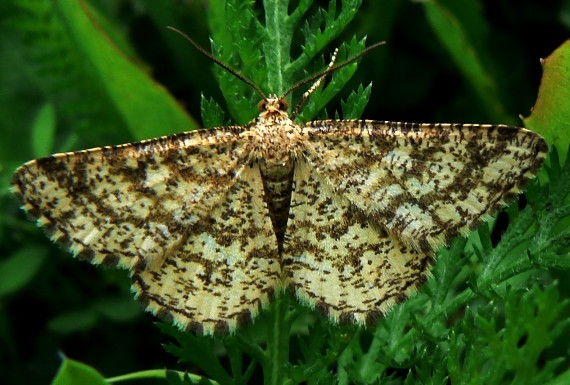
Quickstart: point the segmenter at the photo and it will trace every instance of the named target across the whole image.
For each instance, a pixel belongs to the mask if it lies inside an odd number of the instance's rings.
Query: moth
[[[527,129],[500,125],[456,124],[425,124],[363,120],[321,120],[298,124],[289,115],[285,96],[265,95],[255,86],[262,98],[259,116],[246,125],[192,131],[134,143],[57,154],[27,162],[15,171],[11,189],[28,215],[47,231],[48,236],[79,258],[98,265],[114,266],[131,271],[132,289],[147,310],[183,328],[205,334],[235,331],[240,323],[253,319],[271,300],[277,291],[291,290],[302,303],[327,315],[334,322],[369,324],[415,292],[429,274],[435,250],[487,220],[490,214],[513,199],[537,172],[545,157],[547,146],[543,138]],[[326,71],[310,79],[317,81],[303,97],[304,101],[328,74],[356,58],[334,67],[334,57]],[[240,74],[235,75],[247,83],[254,83]],[[216,58],[215,63],[228,68]]]

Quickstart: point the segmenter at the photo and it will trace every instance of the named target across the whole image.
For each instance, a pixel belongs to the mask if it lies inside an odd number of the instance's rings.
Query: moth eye
[[[289,105],[286,99],[280,99],[279,102],[279,107],[280,111],[287,111]]]
[[[266,102],[265,100],[261,100],[258,104],[258,109],[261,113],[262,112],[266,110]]]

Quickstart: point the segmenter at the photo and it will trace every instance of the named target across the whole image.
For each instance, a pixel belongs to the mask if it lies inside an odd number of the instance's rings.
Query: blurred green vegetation
[[[367,1],[356,14],[339,2],[294,0],[288,8],[305,27],[292,30],[291,56],[297,59],[270,62],[277,56],[266,52],[288,49],[272,38],[283,31],[267,29],[270,39],[260,40],[265,25],[272,25],[259,2],[236,2],[208,1],[100,0],[80,1],[8,0],[0,3],[0,241],[0,384],[41,384],[50,382],[62,360],[58,352],[91,366],[108,377],[147,369],[166,368],[205,374],[222,383],[263,383],[258,362],[265,360],[254,345],[263,339],[271,314],[267,314],[232,338],[217,340],[182,334],[142,312],[129,293],[129,282],[125,271],[103,270],[77,261],[51,243],[20,211],[7,190],[12,171],[24,161],[51,153],[120,143],[189,130],[203,124],[208,127],[230,122],[243,124],[256,115],[258,95],[230,75],[217,69],[167,26],[177,26],[258,83],[266,93],[280,93],[291,84],[324,67],[333,49],[345,42],[340,56],[359,52],[367,35],[367,44],[386,39],[387,44],[364,57],[359,64],[336,74],[329,86],[309,100],[300,118],[358,116],[369,93],[369,102],[361,116],[370,119],[427,122],[522,123],[518,116],[528,116],[535,102],[542,73],[540,62],[565,41],[570,31],[570,1],[444,0],[415,1],[399,0]],[[286,298],[281,306],[295,309],[287,372],[294,381],[311,383],[454,384],[540,384],[569,382],[569,324],[568,201],[570,165],[561,168],[555,155],[548,169],[520,201],[498,216],[495,228],[487,225],[441,252],[432,278],[420,293],[396,309],[372,331],[332,325]],[[570,101],[565,87],[546,88],[538,114],[524,121],[556,143],[564,164],[568,143]],[[74,373],[83,372],[83,365],[63,360]],[[169,376],[170,383],[181,383],[179,376]],[[161,380],[138,381],[142,384],[165,383]],[[553,75],[549,84],[565,84]],[[565,62],[557,56],[551,63]]]

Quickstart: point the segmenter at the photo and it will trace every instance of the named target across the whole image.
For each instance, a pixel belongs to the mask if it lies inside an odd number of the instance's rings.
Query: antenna
[[[322,77],[324,77],[331,73],[348,65],[351,64],[366,54],[370,51],[386,43],[385,41],[381,41],[373,44],[362,51],[356,55],[338,64],[333,66],[329,65],[325,70],[319,73],[313,75],[297,83],[292,86],[284,93],[283,98],[289,94],[301,86],[311,82]],[[336,58],[336,54],[334,54],[331,63],[332,64]]]
[[[305,84],[316,81],[303,95],[301,100],[294,109],[293,118],[305,103],[310,95],[316,90],[327,75],[354,62],[372,50],[386,43],[384,42],[378,42],[366,48],[358,54],[336,65],[334,65],[339,49],[335,49],[331,61],[325,70],[311,76],[291,86],[280,98],[284,98],[292,92]],[[265,101],[267,101],[267,97],[258,85],[232,67],[218,59],[209,52],[203,48],[185,33],[175,27],[167,26],[167,28],[181,35],[196,49],[205,56],[240,80],[252,87],[261,97]]]
[[[203,48],[186,34],[178,29],[167,25],[167,28],[179,34],[185,38],[196,49],[205,56],[224,69],[229,72],[242,81],[250,86],[261,96],[263,100],[267,100],[266,96],[260,88],[250,79],[246,77],[240,73],[232,67],[218,59],[209,52]]]
[[[321,73],[321,75],[306,92],[304,92],[301,99],[296,106],[292,114],[291,119],[295,118],[308,99],[308,98],[320,85],[333,66],[336,60],[338,53],[338,48],[336,48],[332,55],[331,60],[325,71]],[[286,94],[291,92],[289,89]]]
[[[301,99],[295,108],[291,116],[291,120],[295,118],[312,93],[318,88],[327,75],[354,62],[373,49],[374,49],[386,43],[384,42],[378,42],[366,48],[358,54],[334,66],[338,53],[338,47],[334,52],[329,64],[325,70],[309,77],[295,84],[286,91],[283,98],[296,89],[303,85],[316,80],[310,88],[303,95]]]

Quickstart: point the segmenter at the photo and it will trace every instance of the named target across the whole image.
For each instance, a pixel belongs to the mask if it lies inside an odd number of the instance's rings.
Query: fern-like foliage
[[[288,88],[307,77],[324,69],[335,47],[330,47],[333,41],[355,16],[361,4],[359,0],[343,1],[341,9],[337,9],[337,2],[331,0],[328,9],[317,8],[311,15],[307,16],[312,4],[311,0],[302,0],[293,11],[289,11],[289,1],[265,1],[263,10],[256,9],[254,1],[245,1],[231,0],[226,2],[216,1],[212,2],[209,21],[215,54],[222,60],[230,64],[261,87],[266,94],[282,95]],[[245,124],[258,114],[256,107],[261,97],[230,73],[221,69],[216,72],[220,86],[225,97],[229,113],[238,124]],[[334,73],[328,85],[315,92],[304,107],[299,119],[304,122],[313,119],[348,82],[356,70],[356,63]],[[347,44],[342,44],[339,48],[338,63],[362,51],[365,41],[354,38]],[[368,99],[369,91],[359,88],[353,96],[353,100],[358,99],[360,108],[349,111],[349,117],[356,117],[356,110],[361,112]],[[203,114],[203,119],[207,120],[208,115],[221,116],[221,110],[216,112],[211,104]],[[300,29],[305,42],[293,44],[294,38]],[[295,54],[294,50],[301,46],[301,51]],[[257,14],[265,15],[263,21]],[[329,54],[324,56],[325,48]]]

